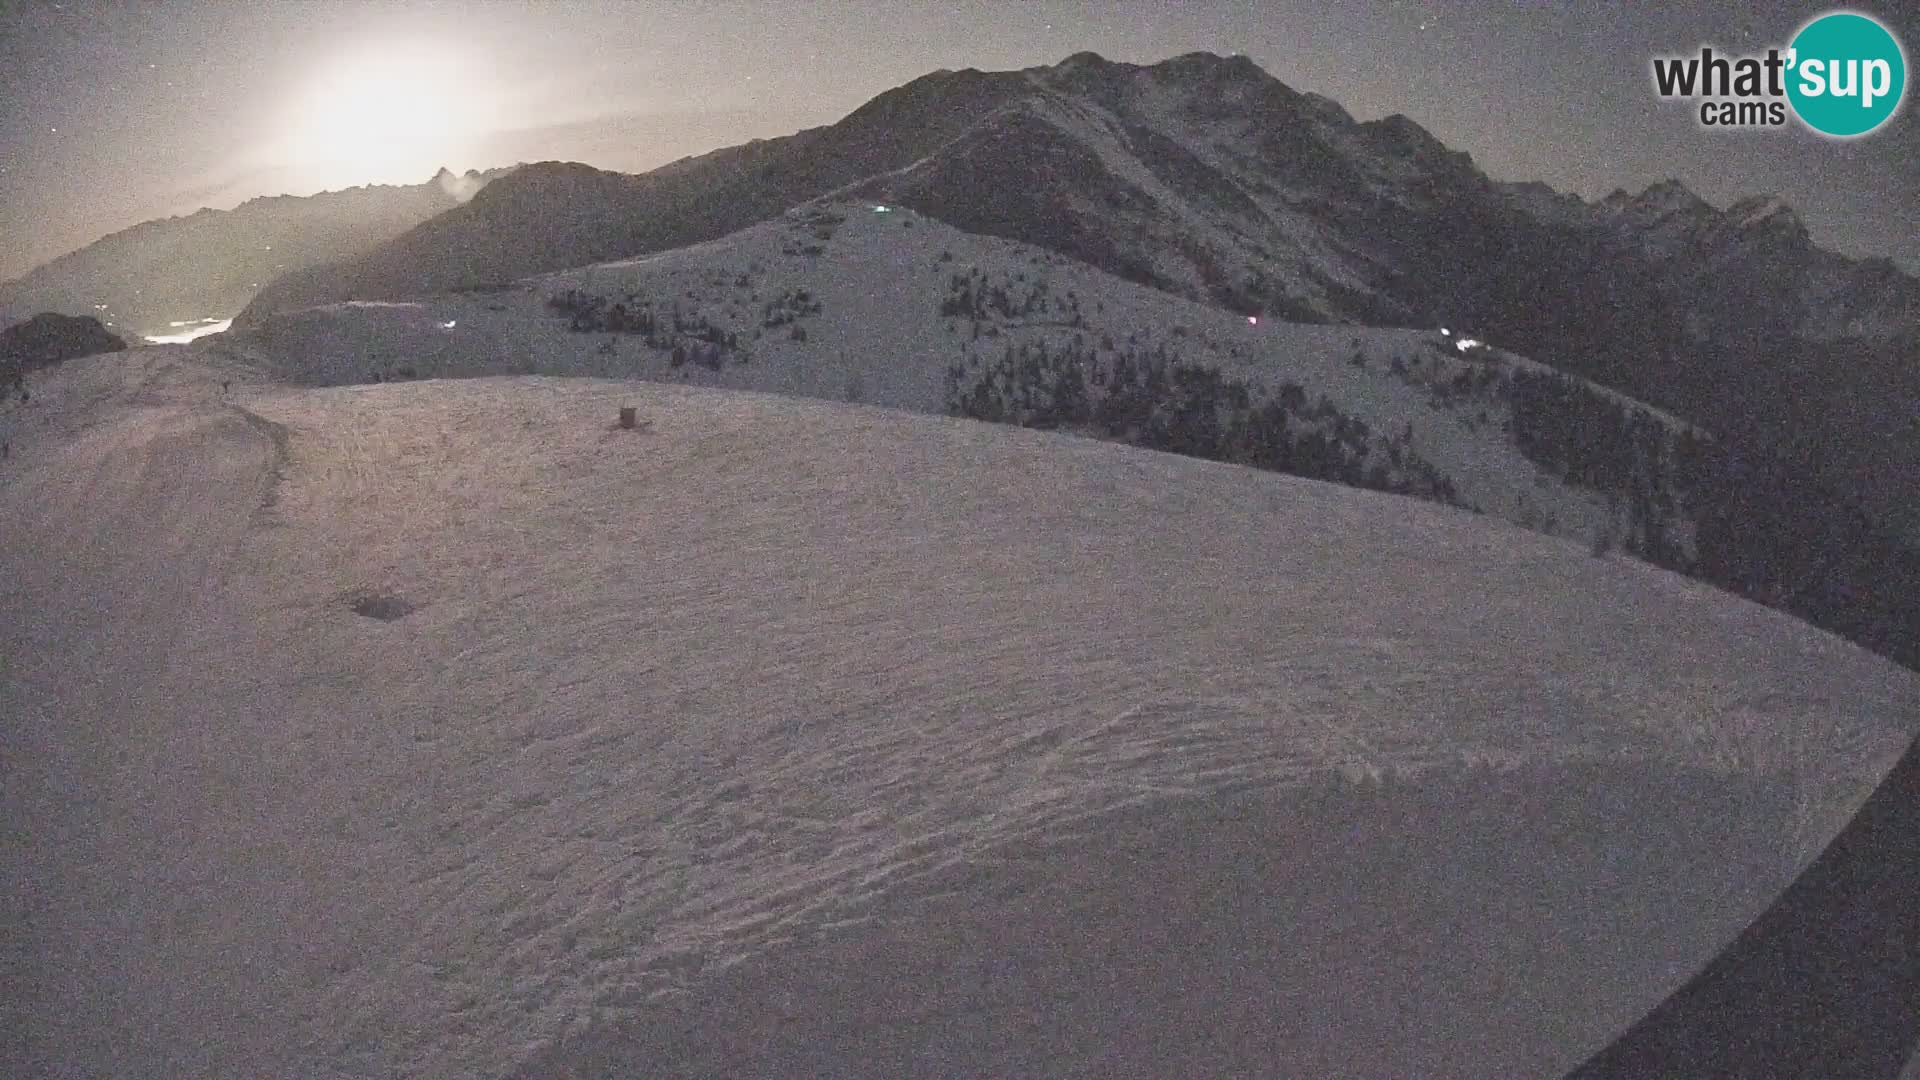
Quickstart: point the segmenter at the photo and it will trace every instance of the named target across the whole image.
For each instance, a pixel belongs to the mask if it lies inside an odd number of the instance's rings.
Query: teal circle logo
[[[1852,12],[1837,12],[1818,17],[1802,28],[1790,45],[1787,95],[1796,114],[1811,128],[1826,135],[1845,138],[1866,134],[1888,121],[1898,110],[1906,88],[1905,52],[1893,34],[1873,18]]]

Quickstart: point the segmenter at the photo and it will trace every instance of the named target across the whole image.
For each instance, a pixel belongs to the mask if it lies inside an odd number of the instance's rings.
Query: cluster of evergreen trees
[[[620,334],[640,336],[648,347],[668,354],[670,364],[675,370],[691,362],[717,372],[729,360],[744,364],[751,357],[741,346],[737,332],[721,328],[701,313],[683,313],[676,301],[663,313],[656,313],[652,301],[638,293],[629,293],[622,300],[609,303],[608,298],[573,288],[549,298],[546,306],[569,317],[569,329],[575,332]]]
[[[765,303],[762,313],[762,327],[770,329],[796,322],[800,319],[820,314],[823,309],[821,302],[804,289],[788,289],[772,300]]]
[[[783,244],[782,251],[787,255],[819,256],[825,252],[824,243],[831,240],[840,225],[844,224],[845,216],[821,209],[815,209],[790,220],[790,231],[803,236],[809,234],[814,242],[808,242],[803,238]]]
[[[1684,447],[1677,469],[1682,503],[1697,526],[1698,558],[1690,569],[1696,576],[1768,606],[1784,610],[1908,666],[1920,669],[1920,553],[1864,510],[1856,498],[1817,483],[1788,459],[1716,440],[1694,440]]]
[[[1299,384],[1287,383],[1271,391],[1206,366],[1187,363],[1161,345],[1151,350],[1098,348],[1077,335],[1062,344],[1032,341],[1010,346],[990,364],[973,355],[948,367],[945,406],[952,415],[1040,428],[1069,427],[1085,429],[1138,446],[1458,504],[1458,495],[1451,481],[1409,449],[1410,432],[1382,436],[1323,397],[1312,402]]]
[[[1582,382],[1553,372],[1516,372],[1509,381],[1514,438],[1522,454],[1568,481],[1610,495],[1624,508],[1628,530],[1622,545],[1638,557],[1796,616],[1910,667],[1920,668],[1920,553],[1862,509],[1857,499],[1818,484],[1785,457],[1687,431],[1677,432],[1646,410],[1611,397]],[[1695,553],[1690,557],[1671,540],[1673,525],[1692,522]]]
[[[1431,396],[1430,400],[1437,408],[1446,408],[1470,401],[1490,401],[1506,391],[1507,375],[1499,364],[1482,362],[1465,364],[1454,371],[1451,377],[1435,377],[1427,383]],[[1435,360],[1436,375],[1442,370],[1439,360]]]
[[[809,231],[820,241],[830,240],[839,227],[845,223],[846,219],[845,215],[825,208],[814,207],[791,219],[790,229],[796,232]]]
[[[977,267],[971,267],[967,274],[951,274],[947,294],[940,303],[939,314],[945,318],[963,317],[977,320],[1026,321],[1083,327],[1085,323],[1077,294],[1070,292],[1063,296],[1053,294],[1047,281],[1037,277],[1030,283],[1024,271],[995,282]]]
[[[1697,452],[1697,436],[1675,432],[1669,424],[1645,409],[1605,394],[1587,384],[1547,370],[1518,370],[1507,375],[1504,384],[1511,411],[1513,441],[1523,455],[1567,484],[1598,492],[1623,509],[1626,534],[1620,542],[1631,554],[1671,567],[1684,561],[1684,554],[1673,540],[1675,527],[1680,523],[1682,487],[1678,466],[1683,457]]]
[[[1784,457],[1676,427],[1648,410],[1557,372],[1482,362],[1455,368],[1444,354],[1416,371],[1396,358],[1393,373],[1426,388],[1435,407],[1506,406],[1510,434],[1521,454],[1564,483],[1602,494],[1620,511],[1619,542],[1630,554],[1799,617],[1902,663],[1920,668],[1920,552],[1873,519],[1853,496],[1822,486]],[[1166,347],[1103,339],[1093,346],[1077,333],[1070,340],[1009,345],[991,362],[972,353],[947,371],[946,408],[956,415],[1036,427],[1072,426],[1136,445],[1453,503],[1459,500],[1450,480],[1409,450],[1410,431],[1383,438],[1324,399],[1312,403],[1295,383],[1266,389],[1169,355]],[[1003,324],[1083,326],[1076,303],[1049,295],[1044,282],[994,281],[977,269],[952,276],[939,314],[985,326]]]

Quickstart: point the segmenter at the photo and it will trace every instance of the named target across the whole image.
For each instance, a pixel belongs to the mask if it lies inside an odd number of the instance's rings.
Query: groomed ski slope
[[[8,964],[0,1073],[19,1076],[440,1077],[610,1075],[1165,1075],[1252,1070],[1332,1076],[1547,1075],[1578,1061],[1676,985],[1756,913],[1838,827],[1906,744],[1920,707],[1916,677],[1803,624],[1664,573],[1482,517],[1412,501],[1064,436],[867,408],[655,383],[524,377],[309,389],[224,379],[203,348],[163,347],[77,361],[46,375],[6,421],[14,452],[0,469],[0,722]],[[621,404],[639,408],[642,430],[614,429]]]

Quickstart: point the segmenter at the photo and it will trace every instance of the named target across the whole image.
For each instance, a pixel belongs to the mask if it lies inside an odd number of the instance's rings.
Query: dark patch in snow
[[[346,600],[350,608],[355,614],[385,622],[393,622],[405,617],[418,609],[415,605],[400,596],[369,590],[358,590],[347,595]]]

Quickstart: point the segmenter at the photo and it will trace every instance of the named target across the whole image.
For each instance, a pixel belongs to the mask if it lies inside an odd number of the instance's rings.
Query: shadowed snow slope
[[[1904,747],[1920,697],[1915,677],[1823,633],[1685,580],[1501,523],[1423,503],[1048,433],[734,391],[580,379],[504,378],[319,389],[235,384],[179,347],[66,364],[5,421],[14,453],[0,468],[0,673],[7,953],[0,1072],[19,1076],[1076,1075],[1544,1076],[1577,1063],[1676,986],[1749,920],[1838,827]],[[620,404],[639,407],[640,430],[612,426]]]

